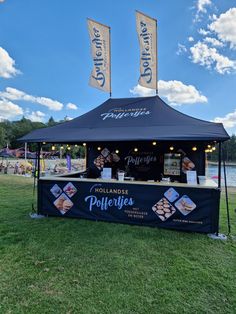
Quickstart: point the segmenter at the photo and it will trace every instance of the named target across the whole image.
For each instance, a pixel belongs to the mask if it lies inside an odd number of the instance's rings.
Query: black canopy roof
[[[109,99],[99,106],[85,114],[67,122],[51,127],[36,130],[19,139],[25,142],[75,143],[81,142],[108,141],[112,141],[165,140],[174,140],[178,141],[185,140],[191,140],[212,141],[210,140],[222,141],[227,140],[229,137],[222,124],[205,121],[191,117],[179,112],[168,105],[158,96],[152,97],[127,98],[117,99]]]

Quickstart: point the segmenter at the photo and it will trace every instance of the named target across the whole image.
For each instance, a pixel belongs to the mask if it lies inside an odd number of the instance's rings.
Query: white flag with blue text
[[[155,19],[151,18],[140,12],[136,11],[136,29],[138,34],[140,49],[140,71],[139,84],[142,86],[153,89],[157,89],[157,22]]]
[[[94,87],[107,92],[111,92],[110,68],[110,28],[107,26],[101,24],[90,19],[87,20],[88,25],[88,29],[90,37],[90,41],[92,57],[93,61],[93,68],[90,77],[89,84]]]

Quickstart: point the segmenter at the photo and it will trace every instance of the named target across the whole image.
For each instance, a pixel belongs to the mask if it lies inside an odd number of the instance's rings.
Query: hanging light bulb
[[[47,142],[43,142],[43,145],[47,144],[45,143]]]
[[[119,152],[118,148],[116,151],[115,149],[115,153],[118,154]]]
[[[98,148],[97,146],[97,150],[100,151],[101,149],[100,145]]]
[[[69,146],[68,145],[67,150],[71,150],[71,147]]]
[[[79,145],[75,144],[75,148],[76,147]]]
[[[86,146],[86,143],[83,143],[83,146]]]
[[[212,150],[215,151],[216,149],[216,147],[212,147]]]
[[[205,149],[205,152],[208,153],[209,153],[210,150],[209,149]]]
[[[156,140],[155,142],[154,140],[152,143],[153,146],[156,146],[157,144]]]
[[[192,148],[193,151],[197,151],[197,147],[195,146],[193,147]]]
[[[138,152],[138,148],[134,148],[134,152]]]
[[[65,148],[62,146],[59,148],[62,150]]]
[[[211,145],[207,145],[208,148],[211,148]]]
[[[52,145],[51,149],[54,151],[55,149],[55,145]]]
[[[173,148],[175,147],[171,146],[169,147],[170,151],[173,151],[175,149]]]

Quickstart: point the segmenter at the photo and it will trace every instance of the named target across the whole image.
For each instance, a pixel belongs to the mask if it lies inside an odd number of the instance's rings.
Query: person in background
[[[14,174],[19,174],[19,164],[18,160],[15,164],[14,170]]]
[[[57,173],[58,172],[58,168],[57,170],[58,166],[59,165],[55,164],[54,169],[54,173]]]

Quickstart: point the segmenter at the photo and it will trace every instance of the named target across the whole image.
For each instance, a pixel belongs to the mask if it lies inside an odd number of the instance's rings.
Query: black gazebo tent
[[[221,142],[230,138],[221,123],[215,123],[202,120],[191,117],[179,112],[166,104],[161,98],[155,96],[153,97],[127,98],[119,99],[109,99],[99,106],[85,114],[67,122],[48,128],[35,130],[19,140],[26,142],[45,142],[56,143],[91,142],[102,141],[106,142],[111,141],[140,141],[153,140],[166,141],[170,140],[179,141],[185,141],[189,140],[194,141],[214,141]]]
[[[218,189],[220,187],[221,175],[221,142],[228,140],[229,136],[221,123],[215,123],[197,119],[181,113],[169,106],[157,96],[147,97],[116,99],[109,99],[99,106],[85,114],[67,122],[52,127],[36,130],[22,137],[20,141],[38,143],[38,170],[40,166],[39,158],[41,143],[81,143],[86,142],[91,144],[98,143],[119,143],[146,142],[156,140],[164,143],[169,141],[183,143],[198,142],[204,144],[219,143]],[[147,185],[139,183],[133,185],[119,184],[126,192],[127,186],[141,208],[149,208],[146,218],[137,218],[123,217],[122,211],[117,212],[115,207],[111,209],[111,215],[102,210],[102,217],[99,209],[96,218],[86,206],[86,201],[93,196],[84,196],[96,186],[98,181],[90,180],[74,181],[73,183],[79,190],[75,204],[81,204],[78,208],[71,203],[72,209],[60,212],[71,217],[82,217],[94,220],[94,219],[152,225],[159,225],[176,229],[204,232],[218,232],[220,190],[212,188],[202,188],[200,195],[198,188],[183,186],[174,188],[182,194],[187,193],[189,197],[196,200],[196,206],[200,210],[195,212],[196,217],[190,221],[181,219],[173,220],[169,219],[163,223],[154,218],[152,203],[155,201],[150,198],[160,198],[166,186],[162,185]],[[60,186],[61,191],[70,183],[69,178],[59,179],[42,179],[39,182],[38,208],[40,213],[54,216],[60,215],[57,210],[60,206],[56,202],[61,198],[66,196],[62,195],[53,203],[52,195],[55,187]],[[149,198],[143,204],[142,192],[146,188]],[[115,187],[117,192],[117,183],[101,183],[101,186]],[[101,188],[97,193],[106,193],[107,189]],[[116,202],[115,193],[112,201]],[[99,199],[97,204],[104,204]]]

